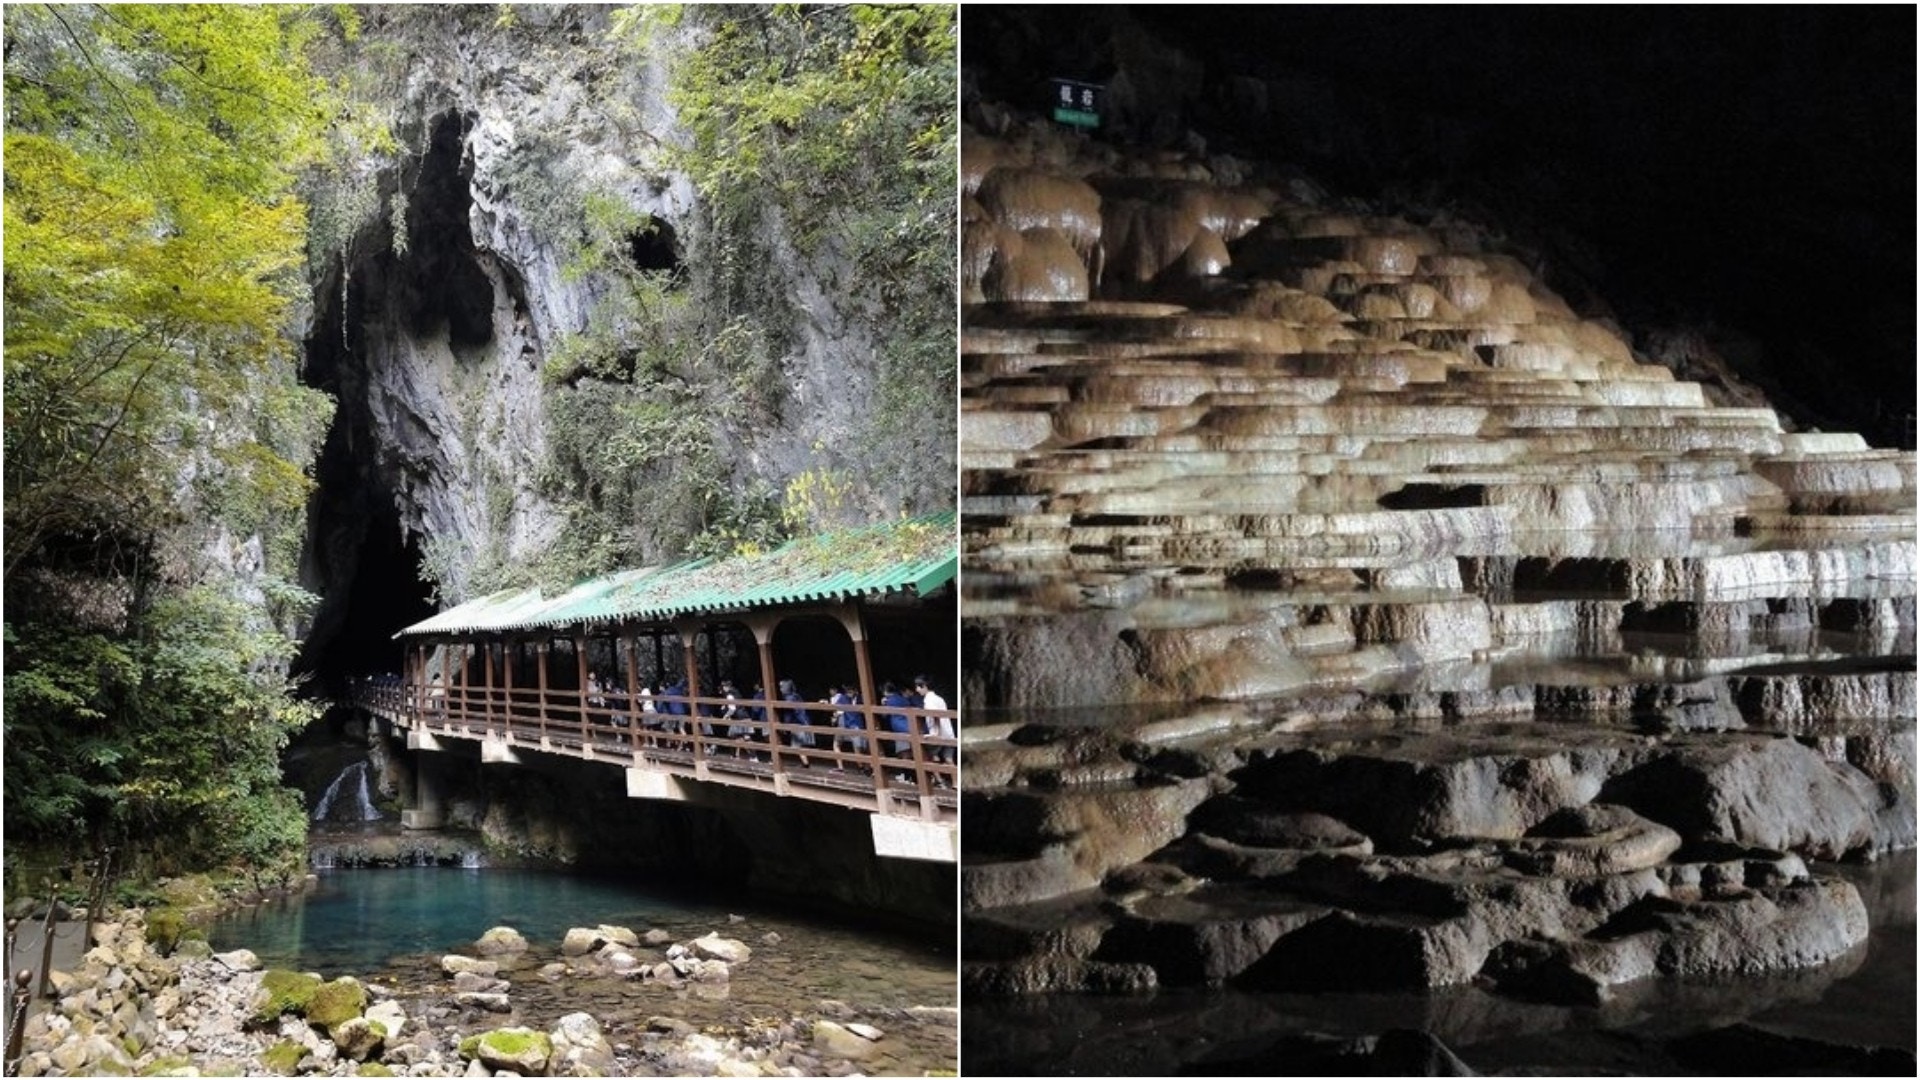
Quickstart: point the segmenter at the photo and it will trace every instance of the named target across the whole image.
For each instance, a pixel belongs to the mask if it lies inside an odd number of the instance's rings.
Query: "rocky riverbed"
[[[491,930],[466,952],[443,956],[432,972],[415,971],[408,981],[268,970],[245,948],[215,954],[203,943],[183,941],[171,956],[151,944],[144,913],[130,911],[95,928],[94,945],[72,972],[55,972],[58,1001],[30,1017],[21,1075],[324,1075],[329,1076],[664,1075],[783,1076],[920,1072],[957,1066],[957,1011],[950,1007],[863,1008],[830,999],[742,1016],[678,1007],[687,1003],[724,1001],[733,971],[753,963],[755,950],[778,951],[777,933],[754,945],[716,931],[682,942],[664,931],[607,926],[574,928],[562,942],[538,946],[507,926]]]

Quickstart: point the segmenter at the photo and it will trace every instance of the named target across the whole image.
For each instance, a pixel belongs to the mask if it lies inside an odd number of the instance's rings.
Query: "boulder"
[[[454,976],[452,983],[455,993],[505,993],[511,988],[506,980],[483,976],[475,972],[462,971]]]
[[[576,927],[568,930],[563,940],[561,949],[563,956],[574,957],[584,955],[594,950],[603,939],[596,930]]]
[[[596,1019],[583,1011],[562,1016],[551,1031],[552,1055],[549,1067],[553,1076],[607,1076],[613,1068],[613,1049]]]
[[[602,924],[597,927],[597,932],[600,940],[630,948],[636,948],[640,946],[641,942],[638,935],[630,929],[623,927]]]
[[[491,992],[464,992],[455,994],[455,1003],[462,1007],[473,1008],[495,1013],[509,1013],[512,1009],[509,995],[505,993]]]
[[[520,953],[527,951],[528,944],[525,938],[514,928],[501,926],[488,929],[475,944],[476,951],[484,956]]]
[[[369,1007],[365,1014],[366,1019],[379,1023],[385,1030],[389,1042],[398,1039],[407,1027],[407,1017],[404,1009],[397,1001],[387,1000],[376,1003]]]
[[[441,965],[444,972],[449,975],[456,975],[462,972],[469,972],[491,978],[499,972],[499,962],[491,960],[479,960],[455,954],[442,957]]]
[[[877,1054],[876,1040],[867,1038],[850,1030],[841,1024],[828,1020],[818,1020],[813,1023],[812,1042],[825,1056],[856,1061],[862,1061]]]
[[[554,1050],[552,1038],[545,1033],[522,1027],[495,1029],[480,1036],[475,1045],[475,1059],[487,1068],[495,1070],[510,1070],[521,1076],[545,1075]]]
[[[350,976],[317,986],[307,1004],[305,1015],[310,1023],[331,1033],[349,1020],[363,1016],[368,1000],[364,986]]]
[[[213,959],[220,963],[229,970],[236,972],[247,972],[259,970],[260,963],[255,953],[250,950],[242,948],[223,953],[214,954]]]
[[[736,939],[722,938],[715,932],[687,943],[689,949],[697,956],[703,959],[723,961],[728,964],[743,963],[750,959],[752,950],[748,945]]]
[[[361,1015],[334,1026],[331,1033],[340,1054],[357,1062],[363,1062],[378,1054],[388,1034],[384,1026]]]

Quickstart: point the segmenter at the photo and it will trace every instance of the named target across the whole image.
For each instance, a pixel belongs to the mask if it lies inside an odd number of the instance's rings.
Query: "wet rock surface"
[[[1466,220],[1394,218],[1262,165],[1194,152],[1138,155],[992,111],[992,133],[967,132],[963,174],[982,197],[968,203],[962,437],[969,665],[963,951],[969,1004],[995,995],[1184,988],[1295,993],[1475,992],[1563,1008],[1603,1009],[1685,979],[1780,979],[1842,965],[1866,943],[1873,923],[1854,883],[1818,862],[1879,859],[1914,846],[1914,479],[1912,454],[1871,449],[1856,435],[1792,432],[1766,407],[1724,407],[1640,356],[1613,324],[1577,314],[1491,231]],[[1283,1058],[1419,1071],[1455,1068],[1448,1047],[1386,1039],[1360,1045],[1209,1048],[1227,1070]],[[1657,1048],[1665,1067],[1685,1068],[1708,1046],[1761,1047],[1731,1028]],[[1033,250],[1012,239],[1038,227],[1065,235],[1087,276],[1061,271],[1062,245]],[[1148,1057],[1152,1070],[1176,1071],[1201,1059]]]

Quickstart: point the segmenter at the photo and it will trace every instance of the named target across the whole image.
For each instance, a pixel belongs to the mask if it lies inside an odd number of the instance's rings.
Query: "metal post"
[[[5,1048],[5,1071],[7,1075],[18,1075],[27,1008],[31,997],[29,990],[32,980],[32,972],[22,968],[14,975],[14,988],[10,996],[10,1015]]]
[[[51,878],[42,880],[48,891],[48,907],[43,926],[43,945],[40,969],[40,983],[38,993],[42,996],[49,996],[51,992],[50,980],[51,958],[55,937],[57,894]]]
[[[111,846],[103,849],[98,861],[88,907],[88,915],[82,943],[83,950],[93,947],[92,932],[98,919],[99,908],[104,901],[108,870],[112,851]]]

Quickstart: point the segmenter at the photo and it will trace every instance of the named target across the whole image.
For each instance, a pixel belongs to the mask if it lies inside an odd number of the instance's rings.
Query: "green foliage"
[[[615,36],[635,53],[645,53],[660,34],[690,34],[697,47],[676,49],[669,94],[690,139],[668,152],[673,166],[689,175],[705,201],[712,235],[705,264],[712,279],[707,305],[749,311],[776,311],[784,298],[765,295],[772,278],[764,238],[777,228],[792,236],[800,256],[837,269],[838,302],[852,321],[869,324],[882,344],[874,414],[853,450],[866,469],[851,482],[926,493],[910,510],[950,506],[955,412],[953,275],[958,244],[953,199],[957,146],[954,7],[933,5],[818,7],[640,7],[615,14]]]
[[[281,787],[277,756],[293,730],[312,719],[315,708],[291,701],[281,671],[293,648],[284,637],[254,625],[244,605],[210,586],[162,596],[136,618],[133,634],[121,638],[32,622],[18,629],[8,650],[5,690],[9,836],[62,840],[110,839],[138,850],[166,836],[171,851],[281,875],[299,864],[304,844],[304,810],[297,794]]]
[[[246,594],[216,583],[227,570],[211,552],[262,541],[269,611],[290,621],[312,600],[284,579],[294,571],[314,452],[331,416],[331,401],[300,384],[287,331],[300,292],[307,209],[294,192],[299,172],[321,160],[338,99],[306,63],[309,53],[352,21],[351,13],[284,6],[10,6],[6,9],[5,422],[6,743],[8,843],[117,844],[131,863],[186,867],[229,861],[278,875],[298,865],[304,836],[298,799],[280,788],[277,754],[310,711],[291,704],[282,673],[293,650]]]

